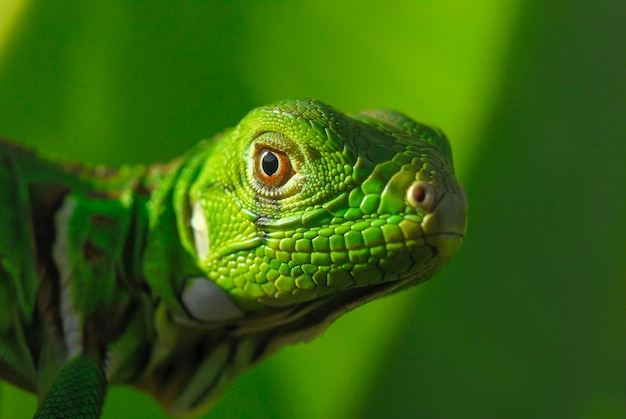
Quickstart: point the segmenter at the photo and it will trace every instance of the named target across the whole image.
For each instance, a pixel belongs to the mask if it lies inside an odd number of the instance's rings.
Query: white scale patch
[[[197,202],[193,204],[192,211],[192,215],[190,220],[190,224],[193,231],[194,238],[194,242],[197,254],[199,260],[204,261],[209,253],[209,245],[208,228],[205,216],[202,208],[200,204]]]
[[[203,277],[190,278],[182,294],[181,299],[185,307],[192,316],[197,319],[206,322],[214,322],[234,319],[243,316],[244,312],[237,306],[232,301],[226,292],[211,280]]]
[[[217,322],[241,317],[244,313],[238,306],[234,304],[227,293],[215,283],[207,278],[203,277],[189,278],[181,297],[182,302],[186,309],[195,319],[206,322]],[[208,227],[202,206],[197,202],[192,205],[192,212],[190,224],[193,231],[195,247],[198,259],[201,261],[205,261],[210,251],[210,246],[208,232]]]
[[[71,198],[67,198],[55,216],[56,236],[52,251],[53,260],[60,275],[61,288],[60,295],[60,313],[62,321],[64,338],[65,344],[70,358],[79,354],[82,350],[82,344],[83,332],[80,318],[75,308],[71,284],[71,268],[68,253],[68,225],[77,204],[75,199]]]

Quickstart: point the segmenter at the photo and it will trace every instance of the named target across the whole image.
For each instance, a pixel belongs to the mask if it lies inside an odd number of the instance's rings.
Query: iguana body
[[[202,412],[235,376],[284,344],[314,338],[341,314],[368,301],[428,279],[450,259],[460,245],[465,232],[467,204],[463,190],[455,181],[449,144],[441,133],[397,113],[382,110],[347,116],[317,101],[300,100],[254,109],[238,125],[167,165],[113,169],[55,164],[9,144],[0,142],[0,301],[4,313],[0,318],[0,377],[40,396],[40,417],[99,416],[107,385],[126,382],[152,394],[170,414],[178,416]]]

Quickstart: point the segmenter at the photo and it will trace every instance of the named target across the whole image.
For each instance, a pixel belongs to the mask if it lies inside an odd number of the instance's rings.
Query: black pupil
[[[264,172],[267,176],[271,176],[277,172],[279,165],[279,160],[277,156],[272,152],[268,150],[263,157],[262,162],[262,167]]]

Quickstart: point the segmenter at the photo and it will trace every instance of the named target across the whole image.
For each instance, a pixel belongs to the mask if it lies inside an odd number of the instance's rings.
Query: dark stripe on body
[[[40,286],[38,296],[38,306],[43,317],[45,327],[49,336],[59,343],[63,341],[63,328],[60,313],[60,275],[52,256],[52,250],[57,234],[55,220],[55,215],[62,206],[64,197],[69,193],[69,189],[56,185],[38,183],[29,185],[29,191],[33,231]],[[38,354],[33,351],[34,359],[38,359]],[[38,350],[40,345],[35,345],[34,350]]]

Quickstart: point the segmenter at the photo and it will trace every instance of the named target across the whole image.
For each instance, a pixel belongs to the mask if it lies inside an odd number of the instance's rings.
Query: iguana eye
[[[289,157],[285,154],[279,151],[266,148],[258,150],[255,157],[255,175],[260,182],[266,186],[271,187],[279,187],[284,185],[293,175],[293,169]]]

